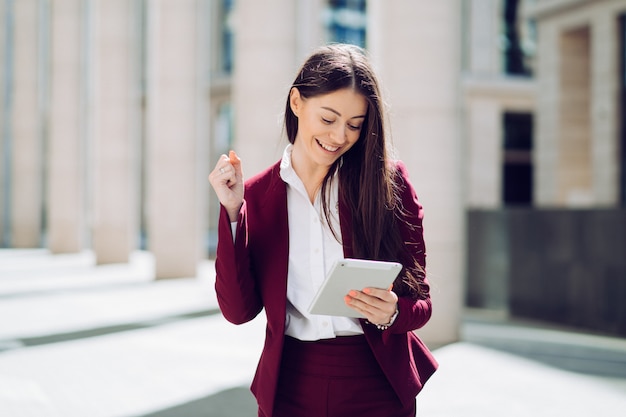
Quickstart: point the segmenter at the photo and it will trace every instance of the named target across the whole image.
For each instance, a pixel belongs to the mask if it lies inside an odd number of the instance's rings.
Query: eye
[[[332,121],[334,120],[325,119],[327,118],[322,117],[323,124],[324,123],[328,125],[334,122]]]
[[[358,131],[360,130],[362,126],[360,125],[356,126],[354,125],[348,124],[348,128],[354,131]]]

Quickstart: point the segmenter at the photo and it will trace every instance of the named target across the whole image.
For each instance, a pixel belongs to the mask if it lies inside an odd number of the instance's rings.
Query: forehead
[[[311,99],[312,103],[327,110],[336,112],[343,116],[351,117],[364,116],[367,110],[367,100],[362,94],[352,89],[341,89],[329,93],[316,96]]]

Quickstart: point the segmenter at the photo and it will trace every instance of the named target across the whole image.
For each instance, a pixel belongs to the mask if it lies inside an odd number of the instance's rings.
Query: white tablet
[[[386,289],[390,287],[400,272],[403,266],[399,263],[356,259],[340,259],[335,264],[314,298],[309,309],[309,313],[314,314],[350,317],[365,317],[355,310],[345,305],[344,298],[350,290],[361,290],[366,287]]]

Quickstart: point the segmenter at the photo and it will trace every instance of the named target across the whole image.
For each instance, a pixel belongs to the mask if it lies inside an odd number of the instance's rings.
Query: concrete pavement
[[[248,389],[264,339],[264,320],[259,318],[243,326],[230,325],[219,314],[213,289],[214,271],[212,261],[203,262],[197,277],[160,281],[152,281],[152,260],[148,253],[136,252],[128,264],[94,267],[91,252],[71,255],[50,255],[46,250],[0,250],[0,417],[243,417],[256,415],[255,403]],[[623,416],[626,409],[626,341],[512,322],[503,318],[469,314],[463,325],[463,341],[434,350],[441,366],[417,399],[420,417],[491,416]]]

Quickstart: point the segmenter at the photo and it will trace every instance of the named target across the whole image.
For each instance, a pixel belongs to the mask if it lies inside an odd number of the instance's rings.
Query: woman
[[[209,179],[221,203],[216,264],[216,290],[220,307],[226,319],[236,324],[252,320],[265,308],[267,328],[265,344],[251,389],[257,398],[260,417],[347,416],[416,416],[415,397],[438,366],[429,351],[412,331],[425,325],[431,315],[429,287],[425,274],[425,251],[422,228],[422,208],[411,185],[404,164],[389,159],[383,122],[382,103],[377,80],[363,49],[348,45],[332,45],[320,48],[306,60],[289,91],[285,111],[285,127],[289,142],[281,161],[245,182],[245,199],[241,161],[233,151],[219,159]],[[307,310],[312,298],[335,261],[342,258],[356,258],[402,262],[403,269],[391,288],[356,288],[346,294],[344,302],[367,319],[310,315]]]

